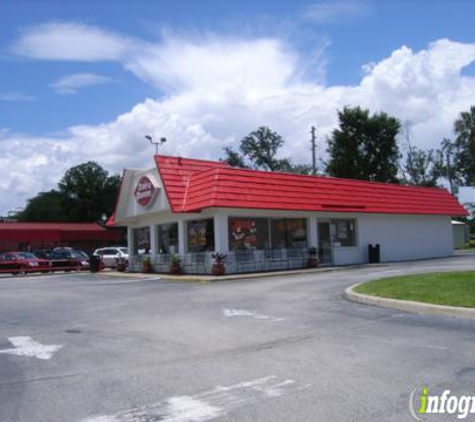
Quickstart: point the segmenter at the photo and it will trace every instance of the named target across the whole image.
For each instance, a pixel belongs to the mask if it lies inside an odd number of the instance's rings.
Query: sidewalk
[[[279,277],[280,276],[319,273],[342,271],[360,268],[373,267],[384,267],[389,265],[387,264],[360,264],[358,265],[354,265],[335,267],[327,267],[307,269],[302,269],[266,272],[246,273],[225,275],[221,276],[183,274],[185,275],[173,275],[166,273],[149,273],[127,272],[116,272],[118,271],[103,272],[100,274],[116,277],[129,277],[140,279],[148,279],[155,277],[165,281],[205,282],[214,282],[255,278]]]

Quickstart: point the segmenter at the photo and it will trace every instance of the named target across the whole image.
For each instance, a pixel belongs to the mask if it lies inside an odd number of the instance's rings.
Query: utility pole
[[[311,132],[311,141],[312,147],[311,145],[312,155],[312,174],[315,175],[316,175],[316,130],[315,126],[312,126],[311,129],[310,134]]]

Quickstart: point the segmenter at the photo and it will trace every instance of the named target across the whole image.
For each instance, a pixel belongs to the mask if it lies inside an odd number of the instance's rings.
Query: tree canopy
[[[58,188],[47,192],[41,192],[29,200],[26,207],[18,216],[19,221],[44,221],[93,222],[101,219],[104,215],[108,216],[113,212],[120,184],[120,175],[111,175],[98,164],[92,161],[70,168],[66,172],[58,184]]]
[[[328,142],[328,152],[330,157],[326,169],[327,173],[331,176],[367,180],[374,179],[381,182],[397,182],[399,151],[396,139],[401,126],[397,119],[389,116],[385,113],[369,114],[369,110],[358,107],[346,107],[338,112],[339,127],[334,130]]]
[[[304,164],[293,164],[291,158],[278,158],[279,151],[283,146],[285,142],[281,135],[265,126],[261,126],[254,131],[250,133],[241,140],[239,148],[240,153],[229,147],[224,148],[225,156],[224,161],[235,167],[256,169],[270,171],[280,171],[307,174],[311,173],[311,166]]]

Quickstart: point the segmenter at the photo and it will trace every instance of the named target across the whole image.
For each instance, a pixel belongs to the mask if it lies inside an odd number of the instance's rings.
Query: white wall
[[[365,214],[359,214],[357,227],[360,247],[364,262],[368,261],[367,244],[381,244],[381,261],[398,261],[449,256],[453,254],[453,247],[451,218],[443,216],[432,216]]]

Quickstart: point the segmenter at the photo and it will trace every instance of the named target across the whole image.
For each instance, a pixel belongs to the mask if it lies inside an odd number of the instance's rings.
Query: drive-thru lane
[[[231,421],[399,421],[411,420],[408,408],[409,395],[416,386],[424,384],[436,388],[446,387],[462,394],[475,394],[475,322],[437,317],[426,317],[351,303],[342,298],[344,287],[364,280],[407,273],[475,269],[475,258],[465,257],[363,268],[327,273],[240,280],[218,283],[186,283],[85,274],[0,279],[0,351],[16,348],[11,338],[31,338],[18,347],[58,346],[47,360],[23,354],[0,353],[0,421],[24,422],[113,421],[117,422],[226,420]]]

